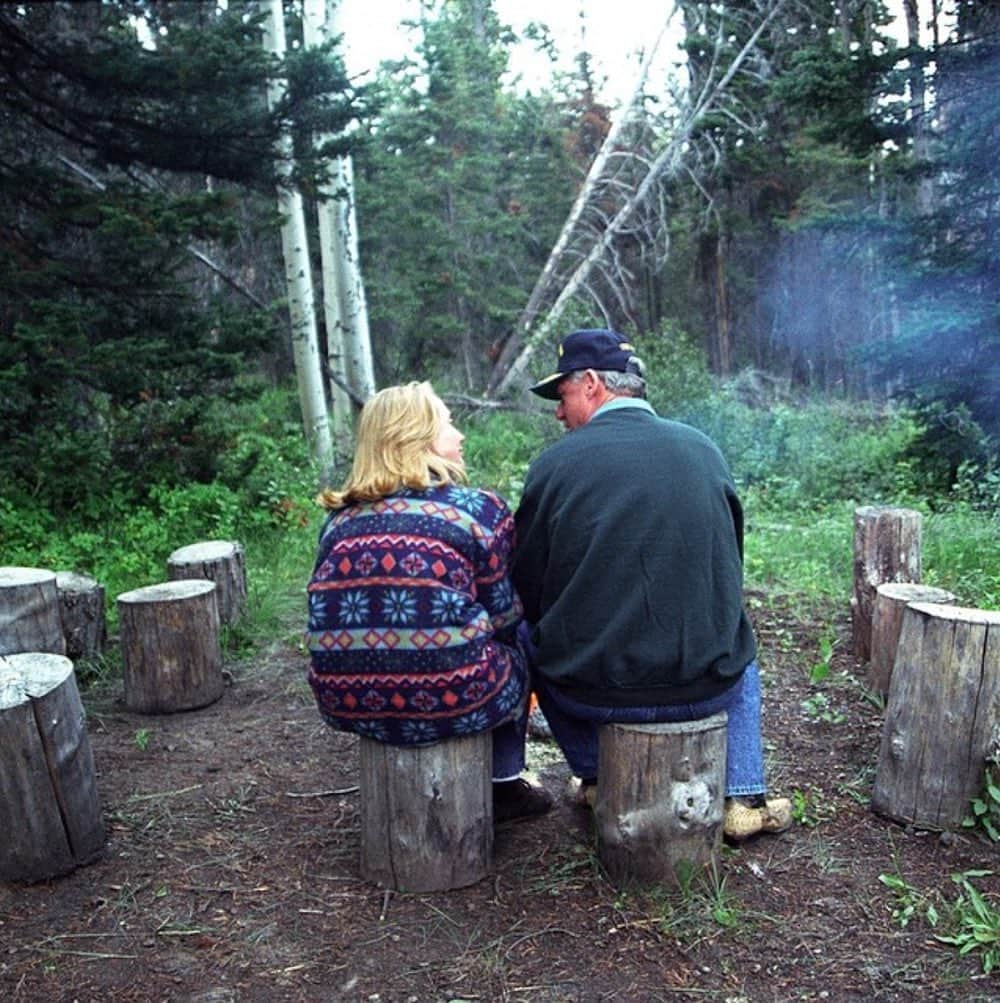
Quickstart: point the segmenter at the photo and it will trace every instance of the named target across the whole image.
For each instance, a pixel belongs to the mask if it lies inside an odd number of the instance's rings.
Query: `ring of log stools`
[[[405,747],[393,746],[362,737],[360,741],[361,852],[360,869],[362,877],[390,889],[412,892],[444,891],[473,884],[493,873],[492,735],[489,731],[424,746]]]
[[[31,652],[0,656],[0,810],[5,823],[0,845],[0,880],[32,882],[58,877],[96,859],[103,849],[105,836],[85,718],[71,660],[58,654]]]
[[[150,585],[117,596],[123,663],[124,700],[129,710],[141,713],[170,713],[203,707],[220,698],[224,687],[219,617],[215,582],[199,579],[187,579]]]
[[[618,886],[655,883],[682,884],[694,873],[718,862],[722,844],[727,742],[726,732],[727,714],[723,712],[707,718],[688,722],[648,724],[608,724],[599,728],[599,756],[595,814],[599,858],[611,881]]]

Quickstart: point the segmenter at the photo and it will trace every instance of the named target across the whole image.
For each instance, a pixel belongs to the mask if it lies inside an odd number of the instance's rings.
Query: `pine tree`
[[[454,388],[482,389],[496,348],[511,328],[571,202],[573,176],[566,168],[561,115],[550,96],[515,95],[503,83],[510,37],[487,0],[451,0],[424,12],[414,60],[383,68],[383,109],[356,161],[361,240],[370,297],[372,335],[382,381],[390,382],[413,372],[443,378]]]
[[[76,503],[82,482],[126,478],[143,483],[161,477],[211,478],[225,424],[211,410],[247,359],[276,344],[275,316],[226,284],[205,280],[205,270],[192,264],[189,244],[210,241],[221,251],[247,236],[239,222],[262,216],[258,194],[272,190],[277,169],[272,152],[281,126],[290,124],[300,136],[318,129],[338,136],[352,113],[342,67],[328,57],[298,55],[284,67],[274,66],[260,45],[260,22],[241,5],[224,11],[211,4],[148,4],[137,2],[29,3],[0,6],[0,210],[5,223],[0,239],[0,324],[0,431],[6,442],[0,473],[12,490],[20,483],[27,491],[42,477],[54,505]],[[303,186],[315,185],[325,153],[300,144],[295,177]],[[263,86],[272,72],[288,73],[288,98],[272,113],[266,106]],[[256,279],[257,304],[271,298],[277,287]]]

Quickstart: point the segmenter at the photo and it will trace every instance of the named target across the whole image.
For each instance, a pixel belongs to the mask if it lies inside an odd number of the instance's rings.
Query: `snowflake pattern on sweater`
[[[491,729],[512,715],[522,700],[526,685],[526,666],[516,635],[523,610],[509,579],[508,567],[514,539],[514,518],[504,501],[489,491],[447,485],[420,491],[406,490],[374,502],[358,503],[330,513],[321,531],[315,568],[308,586],[309,614],[306,640],[310,653],[309,680],[321,714],[332,726],[394,745],[416,745]]]

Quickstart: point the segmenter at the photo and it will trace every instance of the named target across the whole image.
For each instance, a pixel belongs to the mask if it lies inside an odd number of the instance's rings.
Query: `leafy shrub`
[[[685,418],[714,439],[726,457],[739,484],[759,488],[762,502],[768,502],[776,508],[809,508],[841,500],[873,503],[918,497],[920,493],[920,474],[905,452],[920,428],[911,414],[901,411],[880,411],[871,405],[813,401],[794,406],[783,402],[765,410],[746,405],[724,390],[692,409]]]
[[[520,497],[528,465],[535,456],[561,433],[561,428],[550,416],[534,413],[499,412],[492,414],[476,414],[458,422],[466,437],[463,449],[471,483],[477,486],[493,488],[514,507]]]
[[[997,456],[983,430],[973,418],[966,404],[950,405],[940,399],[918,404],[915,411],[920,428],[907,448],[907,456],[912,458],[921,471],[923,479],[930,493],[943,496],[957,483],[961,467],[986,465]]]
[[[713,392],[714,384],[705,354],[685,331],[671,329],[665,324],[659,333],[638,338],[636,347],[647,368],[648,395],[651,403],[658,413],[667,416],[682,414],[709,398]]]

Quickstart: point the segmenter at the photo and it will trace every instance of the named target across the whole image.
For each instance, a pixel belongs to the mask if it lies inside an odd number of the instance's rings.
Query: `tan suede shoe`
[[[728,798],[725,803],[723,831],[726,839],[737,842],[762,833],[774,834],[786,831],[792,824],[791,800],[787,798],[766,799],[764,806],[754,807],[737,798]]]

